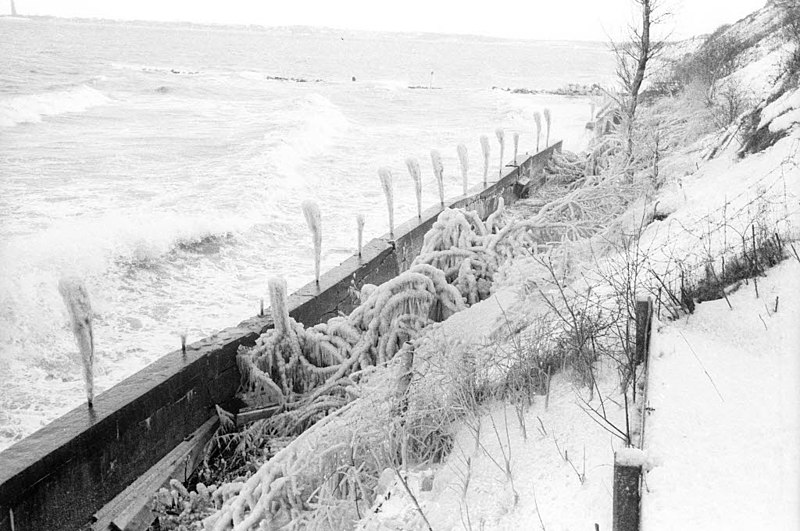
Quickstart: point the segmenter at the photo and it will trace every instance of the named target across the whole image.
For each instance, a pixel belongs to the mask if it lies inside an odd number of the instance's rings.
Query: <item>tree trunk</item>
[[[638,45],[639,51],[636,73],[630,86],[630,90],[627,114],[627,139],[626,156],[628,163],[631,163],[633,158],[633,137],[634,119],[638,103],[638,96],[643,82],[647,64],[650,57],[650,26],[651,22],[652,0],[636,0],[642,4],[642,29]],[[628,174],[629,179],[632,180],[633,174],[632,168],[630,168]]]

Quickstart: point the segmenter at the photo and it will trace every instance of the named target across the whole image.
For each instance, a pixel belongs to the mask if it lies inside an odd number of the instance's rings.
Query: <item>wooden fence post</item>
[[[612,531],[639,531],[640,515],[640,491],[644,454],[642,450],[637,448],[623,448],[614,453]],[[637,298],[635,309],[636,330],[635,355],[634,361],[636,365],[647,362],[653,311],[653,301],[648,298]],[[644,422],[646,414],[646,392],[647,370],[645,368],[645,395],[642,401],[642,424],[639,445],[643,444]]]
[[[644,455],[641,450],[633,448],[624,448],[615,452],[614,459],[613,492],[613,504],[612,531],[638,531],[640,518],[640,485]]]
[[[650,337],[650,331],[652,319],[653,307],[653,301],[649,298],[637,298],[635,309],[636,331],[635,356],[636,365],[640,364],[645,361],[645,357]]]

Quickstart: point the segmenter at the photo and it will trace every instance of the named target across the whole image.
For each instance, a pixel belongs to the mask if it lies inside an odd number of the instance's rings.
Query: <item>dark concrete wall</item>
[[[74,530],[89,523],[92,515],[213,415],[215,404],[224,404],[232,399],[241,378],[234,360],[238,347],[253,345],[258,336],[272,326],[271,317],[254,317],[187,346],[187,352],[173,351],[95,398],[93,410],[81,405],[0,454],[0,531]],[[421,220],[412,220],[396,228],[395,238],[386,236],[370,241],[364,248],[362,257],[354,256],[321,277],[320,284],[310,283],[289,297],[290,316],[308,326],[326,321],[340,312],[348,313],[356,306],[349,287],[359,288],[365,283],[380,284],[407,270],[421,248],[423,237],[442,210],[439,206],[425,210]],[[539,174],[554,150],[561,150],[560,142],[513,167],[500,179],[486,187],[479,185],[467,196],[446,201],[446,206],[470,208],[485,217],[495,209],[501,195],[509,205],[516,199],[515,187],[521,175]]]

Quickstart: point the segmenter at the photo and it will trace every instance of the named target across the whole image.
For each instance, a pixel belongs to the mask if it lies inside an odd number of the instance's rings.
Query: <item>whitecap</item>
[[[101,92],[85,85],[65,90],[18,96],[0,100],[0,127],[10,127],[23,123],[40,123],[44,117],[71,113],[82,112],[90,108],[106,104],[112,101]]]
[[[351,125],[341,108],[320,94],[313,93],[292,100],[272,117],[277,126],[265,135],[265,142],[270,149],[269,158],[283,176],[294,176],[298,167],[307,160],[323,153],[343,135]]]

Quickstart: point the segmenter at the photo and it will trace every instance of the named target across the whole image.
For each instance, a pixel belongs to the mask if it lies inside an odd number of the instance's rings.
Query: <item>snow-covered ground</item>
[[[506,403],[494,403],[481,419],[481,431],[477,445],[474,429],[465,425],[456,436],[453,452],[444,464],[433,471],[422,471],[411,475],[410,485],[433,530],[463,529],[523,530],[545,528],[549,530],[593,529],[596,523],[603,529],[610,529],[613,449],[620,446],[620,442],[591,420],[579,405],[573,384],[562,375],[553,379],[549,407],[545,408],[543,396],[525,414],[526,440],[513,405]],[[392,530],[425,529],[417,510],[404,490],[395,484],[390,498],[381,505],[380,512],[365,521],[362,530]],[[423,490],[422,483],[426,477],[432,477],[431,490]],[[511,481],[504,471],[506,457],[511,468]],[[616,409],[615,420],[621,420],[621,413]],[[519,497],[515,504],[515,491]]]
[[[591,257],[578,244],[561,255],[563,276],[576,282],[558,281],[559,287],[583,294],[605,312],[617,302],[611,292],[634,279],[636,295],[653,295],[653,277],[679,290],[684,274],[691,284],[713,270],[724,274],[724,263],[751,251],[756,238],[780,243],[787,258],[758,279],[758,298],[752,279],[728,296],[732,310],[724,299],[698,304],[693,314],[657,309],[664,320],[671,312],[681,318],[669,322],[656,320],[652,343],[644,448],[646,465],[641,518],[643,530],[705,530],[800,529],[800,260],[789,245],[800,238],[800,91],[794,88],[768,105],[762,102],[760,127],[786,134],[770,147],[740,159],[735,124],[726,133],[690,130],[697,121],[675,119],[676,137],[686,138],[659,164],[664,184],[653,195],[635,202],[627,213],[591,241]],[[540,354],[554,345],[532,341],[527,335],[535,326],[544,337],[565,332],[547,329],[536,317],[544,309],[545,283],[541,265],[522,258],[510,263],[495,280],[492,296],[428,328],[414,349],[414,374],[435,373],[415,389],[429,394],[434,408],[445,409],[458,401],[442,374],[460,371],[468,358],[488,374],[508,379],[490,381],[494,398],[482,404],[474,387],[473,402],[456,404],[460,415],[441,440],[453,439],[442,463],[402,471],[377,468],[378,496],[366,517],[361,509],[357,529],[373,531],[406,530],[611,530],[614,453],[626,445],[619,435],[627,423],[618,367],[604,358],[595,364],[595,393],[577,371],[564,366],[553,376],[548,397],[538,393],[528,407],[517,408],[508,381],[516,368],[507,352],[527,348]],[[765,102],[767,85],[760,85],[784,53],[770,41],[752,52],[751,65],[737,75]],[[663,102],[665,113],[689,113],[677,99]],[[638,442],[639,420],[632,411],[629,434]],[[745,20],[762,26],[769,22],[763,12]],[[610,276],[635,269],[636,275],[608,281]],[[614,240],[636,240],[635,252]],[[736,31],[749,31],[744,23]]]
[[[409,472],[408,484],[433,530],[468,529],[516,530],[545,528],[549,530],[594,529],[595,524],[610,530],[614,450],[624,446],[623,442],[591,419],[583,400],[589,400],[589,389],[577,383],[570,372],[556,374],[552,380],[549,401],[543,396],[537,396],[521,422],[512,403],[496,401],[482,409],[482,415],[464,421],[455,435],[453,449],[444,463],[433,468]],[[453,316],[438,326],[436,335],[457,338],[461,344],[491,349],[487,339],[493,329],[504,324],[515,297],[514,290],[509,288]],[[380,496],[375,505],[375,512],[361,522],[359,529],[374,531],[427,529],[419,511],[401,484],[389,473],[386,489],[390,496]],[[618,395],[618,381],[612,367],[603,367],[599,385],[604,396]],[[607,400],[604,404],[609,419],[619,426],[624,426],[624,410],[619,403]],[[591,406],[599,408],[600,402],[595,398]],[[507,462],[511,475],[505,474]]]
[[[647,420],[645,447],[652,468],[645,476],[642,506],[642,529],[646,531],[667,530],[756,529],[787,530],[800,527],[800,316],[800,261],[792,258],[781,263],[759,281],[759,299],[752,282],[730,295],[731,310],[724,300],[702,303],[690,318],[660,326],[653,336],[649,384],[649,406],[653,409]]]
[[[642,530],[800,529],[800,262],[791,256],[758,280],[759,299],[751,282],[730,295],[731,311],[724,299],[700,304],[692,315],[670,323],[656,323],[649,380],[649,406],[655,410],[647,418],[645,445],[648,472],[643,483]],[[408,485],[420,508],[390,472],[372,514],[361,521],[359,529],[374,531],[428,529],[420,513],[424,513],[432,529],[552,530],[611,529],[613,455],[624,443],[594,421],[586,410],[588,391],[569,371],[554,376],[548,407],[543,396],[537,396],[521,423],[512,403],[496,401],[485,407],[480,418],[466,419],[457,431],[451,453],[442,465],[409,472]],[[709,191],[723,187],[733,194],[764,193],[752,184],[779,167],[787,151],[800,140],[798,131],[766,152],[740,162],[731,155],[702,169],[684,185],[690,197],[677,200],[669,189],[663,191],[665,200],[674,200],[673,222],[655,222],[643,236],[644,241],[670,242],[670,254],[702,254],[695,248],[702,234],[687,229],[727,200]],[[490,331],[525,312],[514,292],[520,283],[509,282],[497,295],[459,313],[440,325],[437,334],[455,339],[463,347],[489,348]],[[597,377],[609,418],[616,426],[625,426],[616,370],[601,364]],[[798,214],[797,192],[800,170],[794,166],[782,170],[790,185],[786,193],[791,215],[783,219],[791,224]],[[600,407],[596,396],[591,406]]]
[[[759,299],[751,282],[730,295],[731,311],[724,299],[700,304],[694,314],[669,324],[657,323],[649,382],[649,406],[655,409],[647,419],[645,447],[649,471],[644,484],[642,524],[645,530],[800,529],[800,263],[787,248],[789,257],[758,280]],[[465,420],[456,434],[453,450],[444,463],[434,468],[409,472],[408,484],[420,508],[390,473],[373,513],[361,522],[360,530],[428,529],[420,513],[424,513],[432,529],[537,529],[558,530],[611,528],[613,454],[624,444],[590,417],[583,402],[589,392],[568,371],[553,378],[549,407],[540,395],[524,415],[524,431],[512,403],[492,402],[478,419]],[[655,199],[670,216],[647,226],[640,239],[654,266],[678,259],[694,270],[726,253],[742,253],[738,233],[755,221],[766,223],[785,236],[796,238],[800,212],[800,164],[796,157],[800,143],[800,129],[790,123],[788,136],[761,153],[738,159],[734,145],[687,176],[675,175]],[[514,293],[524,282],[517,277],[508,280],[498,295],[465,310],[440,325],[439,333],[485,349],[492,327],[502,326],[507,312],[514,319],[525,312]],[[601,365],[598,377],[609,419],[618,426],[625,426],[616,372]],[[774,119],[792,112],[793,96],[782,99],[768,112]],[[720,227],[729,227],[731,242],[724,242]]]

